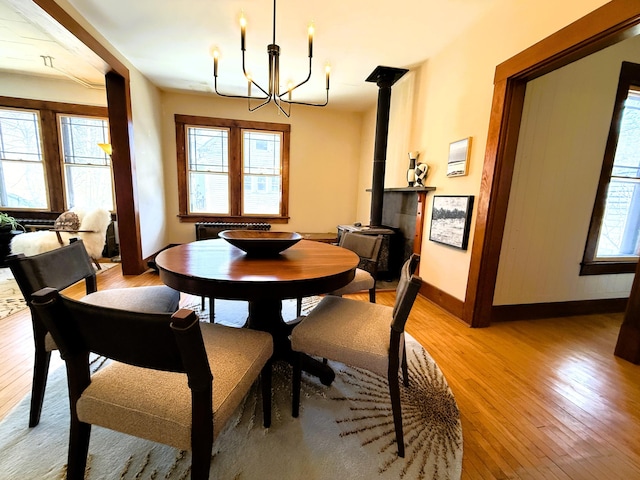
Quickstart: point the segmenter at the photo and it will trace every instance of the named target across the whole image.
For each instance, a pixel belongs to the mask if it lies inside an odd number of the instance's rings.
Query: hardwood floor
[[[438,363],[455,395],[461,414],[464,442],[463,479],[640,479],[640,368],[612,355],[623,315],[594,315],[542,320],[505,322],[483,329],[472,329],[420,296],[411,313],[406,330],[421,343]],[[0,419],[20,400],[30,392],[33,350],[29,312],[26,310],[0,321]],[[122,277],[118,267],[98,275],[98,289],[155,284],[160,283],[156,274],[150,272],[134,277]],[[392,304],[394,293],[381,292],[376,296],[379,303]],[[71,287],[66,293],[81,297],[82,287]],[[367,293],[351,296],[367,301]],[[53,365],[60,365],[59,357],[54,353]]]

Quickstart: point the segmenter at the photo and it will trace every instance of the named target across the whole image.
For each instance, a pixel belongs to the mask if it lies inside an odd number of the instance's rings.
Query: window
[[[109,144],[108,133],[108,123],[106,119],[92,118],[73,116],[59,116],[61,131],[65,184],[65,192],[67,209],[77,205],[99,205],[113,212],[114,208],[110,157],[97,144]]]
[[[39,125],[40,121],[38,112],[4,109],[0,111],[0,205],[3,209],[13,208],[48,209],[48,198],[45,184],[44,163]]]
[[[600,181],[581,270],[581,275],[612,273],[626,273],[635,271],[640,252],[640,65],[623,62],[612,121],[604,158]]]
[[[288,219],[289,125],[285,124],[254,122],[176,115],[177,154],[180,207],[180,217],[185,221],[227,221],[231,220],[252,221],[270,221],[276,223],[285,223]]]
[[[19,214],[20,211],[42,212],[41,215],[56,214],[52,218],[74,206],[97,205],[114,210],[114,202],[111,160],[99,147],[97,143],[109,143],[107,108],[4,97],[0,97],[0,208]]]

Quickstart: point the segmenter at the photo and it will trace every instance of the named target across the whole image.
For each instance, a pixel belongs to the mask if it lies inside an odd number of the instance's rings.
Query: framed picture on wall
[[[467,175],[472,137],[467,137],[467,138],[450,143],[447,170],[447,176],[450,177]]]
[[[470,227],[474,200],[474,196],[437,195],[433,197],[433,204],[429,240],[460,249],[466,250],[468,246]]]

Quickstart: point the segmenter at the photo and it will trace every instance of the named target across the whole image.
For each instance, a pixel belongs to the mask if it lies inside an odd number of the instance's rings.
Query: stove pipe
[[[369,76],[365,81],[375,83],[379,86],[376,127],[374,155],[370,220],[370,227],[380,227],[382,223],[384,184],[387,144],[388,135],[391,88],[408,70],[390,67],[378,66]]]

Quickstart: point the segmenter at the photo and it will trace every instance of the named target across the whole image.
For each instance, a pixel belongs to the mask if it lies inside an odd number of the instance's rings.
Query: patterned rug
[[[9,267],[5,267],[0,269],[0,320],[5,318],[10,315],[19,312],[27,307],[26,303]],[[98,274],[118,265],[118,263],[102,263],[101,266],[102,270],[98,271]]]
[[[386,378],[330,361],[337,378],[329,388],[314,378],[303,374],[300,418],[291,417],[291,368],[280,361],[274,365],[272,423],[269,429],[263,429],[260,390],[254,387],[214,445],[210,476],[211,480],[295,479],[316,480],[353,479],[459,479],[461,475],[462,451],[462,433],[457,405],[441,371],[426,351],[411,337],[407,335],[410,387],[401,389],[406,449],[406,458],[397,457],[394,428]],[[64,479],[68,436],[68,406],[64,368],[59,368],[50,374],[40,425],[32,429],[27,428],[29,399],[25,398],[0,425],[0,476],[4,479]],[[190,453],[93,426],[87,479],[189,479]],[[216,313],[227,307],[216,301]]]
[[[11,270],[6,267],[0,269],[0,319],[6,318],[8,316],[24,309],[27,305],[17,284],[13,277]]]

